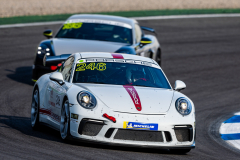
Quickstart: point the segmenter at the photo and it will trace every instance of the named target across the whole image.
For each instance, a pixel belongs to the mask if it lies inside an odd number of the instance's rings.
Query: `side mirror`
[[[179,91],[180,91],[186,88],[186,84],[182,81],[181,80],[177,80],[176,79],[175,84],[174,90]]]
[[[47,37],[49,39],[50,37],[51,39],[53,34],[52,30],[47,30],[43,32],[43,35]]]
[[[142,37],[141,41],[140,42],[140,47],[144,47],[142,46],[152,43],[152,40],[150,38],[146,37]]]
[[[50,76],[50,80],[58,82],[61,86],[62,85],[64,84],[64,80],[62,74],[58,72],[53,72]]]

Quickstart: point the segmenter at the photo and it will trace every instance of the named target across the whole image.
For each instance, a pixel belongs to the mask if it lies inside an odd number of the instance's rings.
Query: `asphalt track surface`
[[[221,122],[231,117],[234,112],[240,111],[240,100],[239,96],[240,88],[240,18],[209,18],[165,20],[150,20],[140,21],[141,25],[155,28],[162,47],[162,67],[173,86],[176,79],[183,80],[188,87],[182,92],[192,99],[195,104],[196,110],[196,121],[197,131],[196,148],[187,154],[182,155],[172,154],[165,150],[116,147],[112,147],[95,144],[89,144],[81,142],[70,142],[66,143],[62,141],[58,132],[47,127],[43,127],[41,131],[32,131],[30,123],[30,109],[32,90],[33,86],[31,80],[31,69],[36,48],[40,40],[44,39],[41,32],[47,29],[52,29],[56,32],[60,25],[25,27],[0,29],[0,122],[0,159],[105,159],[179,159],[236,159],[240,158],[240,152],[234,149],[221,140],[218,133],[219,126]]]

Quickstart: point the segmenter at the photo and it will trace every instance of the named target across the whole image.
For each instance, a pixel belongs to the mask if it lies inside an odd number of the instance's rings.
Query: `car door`
[[[42,85],[43,85],[41,93],[42,91],[43,95],[42,93],[41,98],[43,98],[43,104],[42,104],[39,112],[40,112],[41,122],[48,123],[49,123],[50,110],[49,109],[49,98],[51,93],[49,87],[48,88],[50,80],[49,78],[48,80],[44,81]]]
[[[49,106],[51,111],[51,115],[50,117],[52,122],[55,127],[59,128],[61,117],[61,109],[63,102],[64,97],[69,86],[69,82],[72,70],[74,59],[73,57],[69,57],[65,62],[63,65],[63,67],[60,72],[62,73],[65,84],[61,85],[58,83],[54,81],[51,81],[49,84],[50,95],[49,98],[50,98],[49,102]]]

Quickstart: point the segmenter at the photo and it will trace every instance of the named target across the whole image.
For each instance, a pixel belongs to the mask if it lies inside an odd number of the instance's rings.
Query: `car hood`
[[[127,45],[122,43],[108,42],[104,41],[86,40],[73,39],[59,38],[55,38],[52,40],[55,52],[55,55],[69,54],[79,52],[114,52],[121,48],[121,47]]]
[[[115,85],[93,84],[88,84],[78,83],[80,84],[75,84],[89,91],[96,96],[98,100],[100,100],[108,107],[114,111],[121,112],[141,114],[163,114],[167,112],[171,104],[174,92],[173,91],[169,89],[155,88],[146,87],[128,86]],[[141,109],[138,108],[141,107]]]

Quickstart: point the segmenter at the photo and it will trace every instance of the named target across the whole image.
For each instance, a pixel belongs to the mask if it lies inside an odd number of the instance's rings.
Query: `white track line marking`
[[[65,22],[63,21],[53,21],[51,22],[43,22],[29,23],[22,23],[16,24],[4,25],[0,25],[0,28],[6,28],[21,27],[35,26],[48,25],[61,24]]]
[[[141,17],[132,17],[133,19],[140,20],[151,20],[166,19],[179,19],[194,18],[211,18],[226,17],[240,17],[240,14],[198,14],[194,15],[178,15],[162,16],[157,16]]]
[[[230,145],[239,149],[240,149],[240,140],[227,140],[226,142]]]
[[[238,112],[233,115],[240,115],[240,112]]]
[[[178,15],[162,16],[158,16],[140,17],[128,17],[130,18],[138,20],[152,20],[169,19],[179,19],[196,18],[211,18],[228,17],[240,17],[240,14],[236,13],[238,14],[207,14],[189,15]],[[27,23],[12,24],[8,25],[0,25],[0,28],[5,28],[22,27],[33,26],[50,25],[57,24],[61,24],[65,21],[54,21],[50,22],[45,22]]]

